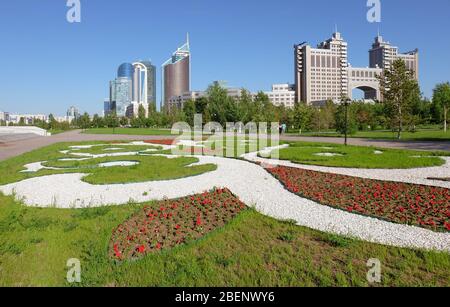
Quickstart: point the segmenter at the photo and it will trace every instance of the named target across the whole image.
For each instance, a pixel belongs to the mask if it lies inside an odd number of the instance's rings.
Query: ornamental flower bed
[[[393,222],[418,226],[435,231],[450,232],[450,191],[444,188],[366,179],[342,175],[324,173],[320,172],[281,166],[266,169],[282,182],[289,191],[322,204],[350,212],[374,217]]]
[[[162,145],[166,145],[170,146],[173,145],[174,141],[175,140],[166,139],[164,140],[150,140],[144,141],[144,143],[151,144]]]
[[[138,259],[148,254],[172,248],[200,238],[213,231],[225,225],[247,207],[227,189],[216,189],[209,192],[173,200],[166,200],[159,202],[154,205],[145,207],[125,222],[113,230],[109,248],[109,254],[111,258],[117,260]]]

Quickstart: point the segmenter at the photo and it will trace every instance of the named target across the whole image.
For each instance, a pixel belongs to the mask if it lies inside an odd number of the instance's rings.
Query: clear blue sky
[[[214,80],[226,80],[230,86],[245,87],[252,91],[269,90],[272,83],[293,81],[293,44],[307,41],[314,45],[330,36],[336,24],[348,42],[350,62],[354,66],[368,66],[368,51],[379,27],[383,36],[404,51],[420,48],[421,87],[426,96],[430,96],[435,83],[450,80],[449,0],[418,1],[400,0],[382,0],[382,24],[369,24],[366,19],[366,0],[279,0],[275,1],[261,0],[183,0],[82,0],[82,23],[70,25],[66,20],[66,0],[16,0],[0,2],[0,111],[63,114],[70,105],[77,105],[80,110],[92,113],[101,112],[103,99],[108,96],[108,81],[114,78],[119,64],[139,59],[151,59],[158,68],[158,78],[160,66],[185,39],[186,31],[191,35],[193,89],[203,89]],[[158,80],[158,100],[160,100],[160,81]]]

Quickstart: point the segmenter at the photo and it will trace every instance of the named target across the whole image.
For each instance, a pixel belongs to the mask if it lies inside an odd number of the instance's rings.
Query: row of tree
[[[253,97],[245,88],[239,98],[230,97],[226,89],[215,83],[208,88],[206,96],[186,102],[182,109],[173,108],[157,112],[151,104],[147,112],[141,105],[135,118],[119,117],[113,112],[103,118],[96,114],[91,118],[86,112],[71,123],[58,123],[51,114],[48,123],[40,122],[34,123],[46,129],[61,130],[77,127],[82,129],[108,127],[114,128],[119,127],[152,128],[156,127],[169,128],[175,123],[182,121],[187,122],[193,127],[194,114],[202,114],[204,123],[213,121],[221,124],[225,127],[227,122],[256,122],[279,122],[286,125],[290,131],[306,132],[313,131],[317,132],[335,130],[341,133],[353,133],[359,130],[390,130],[395,131],[400,139],[402,131],[415,131],[419,125],[444,124],[445,132],[447,128],[447,117],[450,106],[450,82],[438,84],[434,90],[432,101],[423,98],[418,84],[402,60],[396,60],[390,69],[386,70],[384,75],[379,77],[383,99],[383,102],[368,103],[362,102],[348,102],[347,98],[343,96],[340,104],[335,104],[331,101],[320,107],[297,103],[294,108],[287,108],[283,106],[274,106],[267,95],[262,92]]]

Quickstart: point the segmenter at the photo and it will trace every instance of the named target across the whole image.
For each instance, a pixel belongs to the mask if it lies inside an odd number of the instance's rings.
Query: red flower
[[[196,224],[197,226],[201,226],[202,224],[202,220],[200,215],[199,213],[197,217]]]
[[[144,245],[140,245],[137,249],[139,253],[143,254],[144,253],[146,249]]]
[[[117,258],[121,258],[122,256],[121,252],[119,251],[118,244],[114,244],[114,247],[113,247],[115,255]]]
[[[450,223],[444,222],[444,226],[449,232],[450,230]]]
[[[156,249],[159,250],[161,249],[161,243],[158,242],[156,245]]]

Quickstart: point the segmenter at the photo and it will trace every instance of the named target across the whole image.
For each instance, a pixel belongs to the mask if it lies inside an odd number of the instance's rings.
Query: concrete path
[[[173,138],[172,136],[150,136],[128,135],[106,135],[84,134],[79,130],[71,131],[47,137],[43,137],[32,135],[0,135],[0,161],[40,148],[48,146],[56,143],[65,142],[101,141],[127,141],[134,140],[138,141],[143,140],[155,140]]]
[[[348,145],[365,146],[373,146],[382,148],[403,149],[415,150],[442,151],[450,151],[450,141],[401,141],[359,138],[348,138]],[[280,138],[285,141],[294,141],[317,142],[329,143],[338,144],[344,144],[344,138],[334,137],[304,137],[298,136],[284,135]]]
[[[147,140],[170,139],[175,136],[153,136],[131,135],[110,135],[82,134],[80,130],[75,130],[47,137],[41,137],[30,135],[0,135],[0,161],[40,148],[60,142],[106,141],[121,140],[127,141],[130,140]],[[390,148],[420,150],[437,150],[450,151],[450,141],[438,141],[434,142],[418,141],[399,141],[377,140],[357,138],[352,138],[348,140],[350,145],[369,146],[374,146],[382,148]],[[322,137],[305,137],[284,135],[280,138],[285,141],[296,141],[319,142],[343,144],[344,138]]]

